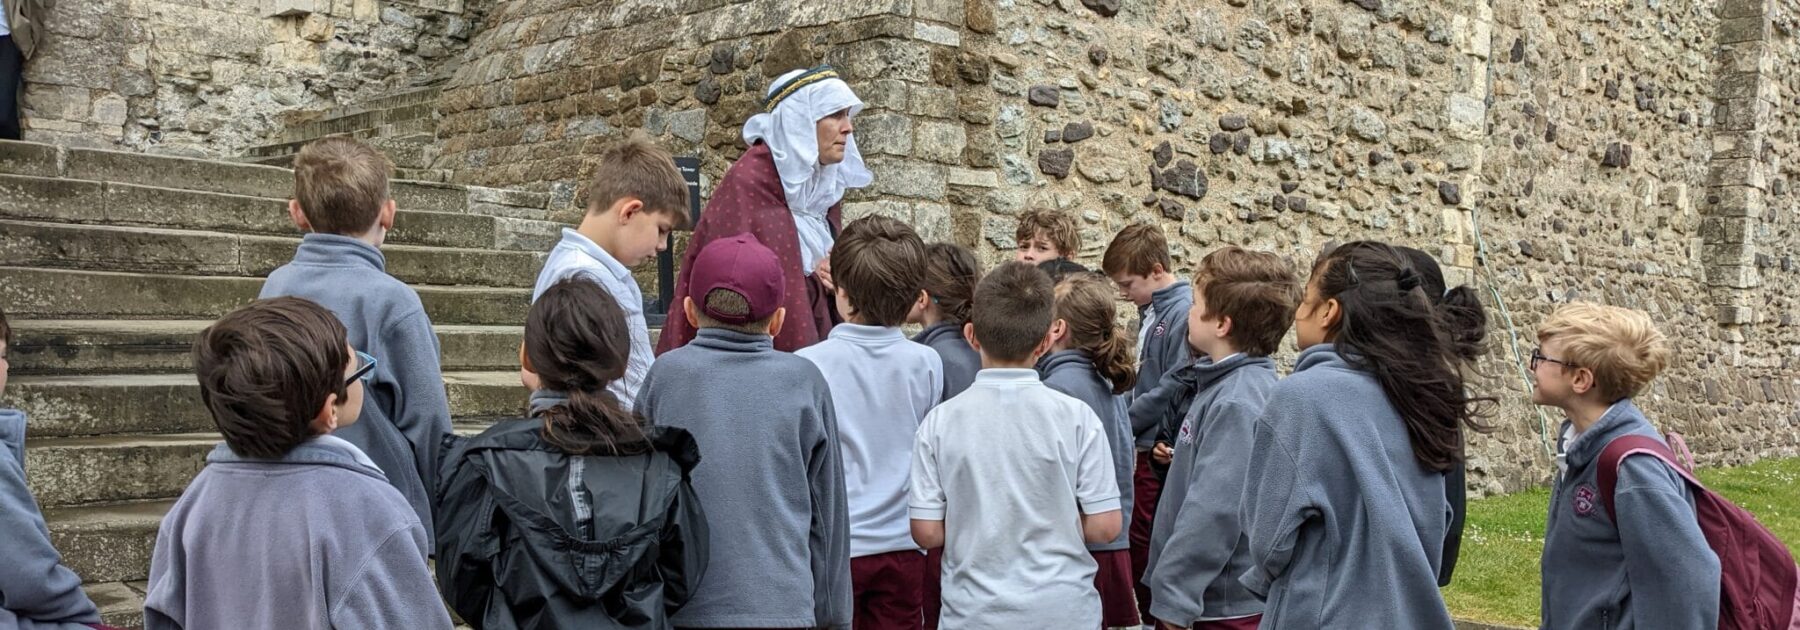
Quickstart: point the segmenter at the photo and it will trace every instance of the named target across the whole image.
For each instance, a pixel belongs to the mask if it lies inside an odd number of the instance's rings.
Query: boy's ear
[[[1580,367],[1573,370],[1571,377],[1571,391],[1577,395],[1583,395],[1594,388],[1595,384],[1595,376],[1590,368]]]
[[[1154,277],[1167,274],[1170,272],[1159,262],[1153,263],[1149,274],[1146,274],[1146,277]]]
[[[615,201],[609,209],[609,212],[616,214],[620,223],[623,223],[632,219],[645,210],[643,202],[635,197],[624,197]]]
[[[691,296],[683,298],[683,309],[686,320],[692,329],[696,329],[700,328],[697,309]]]
[[[1218,322],[1215,326],[1217,331],[1217,336],[1221,338],[1226,338],[1230,336],[1233,324],[1233,320],[1228,316],[1222,315],[1218,317]]]
[[[786,307],[779,307],[769,319],[769,334],[774,337],[780,333],[785,322]]]
[[[315,435],[327,435],[333,432],[338,427],[337,409],[338,395],[334,393],[328,395],[317,414],[308,424]]]
[[[388,199],[383,204],[378,217],[378,223],[380,228],[384,231],[391,231],[394,224],[397,212],[397,202],[392,199]]]
[[[302,231],[309,232],[313,231],[297,199],[290,199],[288,206],[289,215],[295,226]]]

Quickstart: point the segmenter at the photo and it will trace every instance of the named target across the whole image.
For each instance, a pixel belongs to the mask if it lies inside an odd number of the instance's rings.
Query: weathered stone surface
[[[1063,149],[1047,149],[1039,153],[1038,162],[1038,167],[1041,173],[1060,179],[1065,178],[1069,175],[1074,161],[1074,154],[1073,149],[1061,148]]]
[[[1186,215],[1186,208],[1181,204],[1175,200],[1164,198],[1159,201],[1159,208],[1162,215],[1166,218],[1174,220],[1183,220]]]
[[[1069,123],[1065,125],[1061,133],[1061,138],[1063,142],[1074,143],[1093,137],[1094,133],[1094,128],[1092,124],[1087,122],[1081,122],[1077,123]]]
[[[1219,118],[1218,123],[1221,130],[1228,132],[1238,131],[1244,129],[1249,125],[1245,116],[1237,114],[1227,114]]]
[[[1156,146],[1152,153],[1156,167],[1166,167],[1173,158],[1173,149],[1171,143],[1167,141],[1163,141]]]
[[[1104,17],[1113,17],[1120,11],[1120,0],[1081,0],[1082,5],[1094,12]]]
[[[1616,168],[1628,168],[1631,163],[1631,148],[1629,144],[1616,142],[1607,144],[1602,160],[1602,166]]]
[[[1031,105],[1054,108],[1060,104],[1060,93],[1055,85],[1035,85],[1030,88],[1028,94],[1028,100]]]
[[[1440,181],[1437,184],[1437,189],[1440,201],[1445,204],[1450,205],[1460,205],[1462,202],[1462,195],[1458,184],[1448,181]]]

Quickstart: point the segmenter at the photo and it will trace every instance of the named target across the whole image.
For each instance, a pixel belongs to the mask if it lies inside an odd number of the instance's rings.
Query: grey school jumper
[[[1372,374],[1349,364],[1328,343],[1306,348],[1297,359],[1294,373],[1277,383],[1256,423],[1242,514],[1253,566],[1239,578],[1244,587],[1266,598],[1262,629],[1360,628],[1445,629],[1453,625],[1437,586],[1438,564],[1451,513],[1444,491],[1445,475],[1422,466],[1414,456],[1406,427]]]
[[[0,628],[16,628],[24,630],[85,629],[87,624],[101,622],[95,606],[81,588],[82,579],[61,562],[60,555],[53,546],[45,521],[26,483],[24,465],[25,413],[14,409],[0,408],[0,532],[4,532],[5,543],[0,545]]]
[[[1172,393],[1163,391],[1165,374],[1192,363],[1192,352],[1187,340],[1187,316],[1193,302],[1192,288],[1187,281],[1180,281],[1153,293],[1148,310],[1154,319],[1144,328],[1137,383],[1134,388],[1130,414],[1136,449],[1152,448],[1161,426],[1178,421],[1186,412],[1185,399],[1177,395],[1178,402],[1172,404],[1165,401]]]
[[[941,322],[927,327],[911,340],[930,347],[938,353],[943,363],[944,371],[944,381],[943,400],[947,400],[961,393],[971,385],[981,368],[980,354],[973,349],[964,336],[962,323]]]
[[[1630,456],[1620,463],[1614,498],[1618,524],[1608,515],[1596,481],[1598,456],[1612,439],[1631,434],[1662,438],[1630,399],[1621,400],[1584,433],[1571,437],[1570,424],[1565,423],[1558,458],[1567,469],[1560,472],[1551,497],[1542,563],[1542,627],[1548,629],[1606,628],[1623,630],[1653,628],[1709,629],[1718,627],[1720,566],[1697,524],[1692,495],[1684,480],[1659,459],[1647,456]]]
[[[1128,532],[1133,508],[1132,476],[1135,462],[1133,444],[1123,397],[1112,393],[1111,384],[1100,376],[1089,353],[1079,350],[1064,350],[1045,355],[1036,366],[1044,384],[1050,388],[1086,403],[1100,419],[1111,454],[1120,494],[1121,510],[1121,527],[1119,535],[1113,541],[1086,545],[1090,551],[1125,550],[1129,548]]]
[[[1217,364],[1203,356],[1190,368],[1197,388],[1192,405],[1173,440],[1174,455],[1155,516],[1145,583],[1152,593],[1150,613],[1156,618],[1186,627],[1197,621],[1240,617],[1263,613],[1264,603],[1236,579],[1252,566],[1239,510],[1246,485],[1255,424],[1278,380],[1273,359],[1236,354]]]
[[[326,435],[303,442],[278,460],[242,458],[221,443],[207,456],[207,464],[162,519],[152,557],[144,611],[146,630],[226,628],[449,630],[452,622],[427,565],[427,545],[423,526],[364,454],[343,440]]]
[[[371,383],[367,384],[360,421],[334,432],[366,453],[414,510],[430,539],[432,531],[431,499],[441,438],[451,431],[450,413],[440,365],[438,339],[415,291],[385,272],[385,259],[378,249],[351,237],[314,233],[305,235],[292,261],[270,274],[258,297],[296,296],[309,299],[332,311],[346,327],[349,345],[378,359]]]
[[[827,383],[812,361],[774,349],[771,337],[705,327],[686,345],[663,354],[653,364],[637,399],[637,411],[651,423],[687,429],[699,445],[702,463],[693,470],[690,480],[708,516],[711,557],[703,582],[683,609],[670,618],[676,626],[758,628],[849,627],[851,606],[848,510],[834,411]]]

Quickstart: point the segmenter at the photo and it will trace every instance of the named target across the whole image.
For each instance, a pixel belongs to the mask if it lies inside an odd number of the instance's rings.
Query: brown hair
[[[1461,425],[1482,433],[1490,429],[1478,419],[1492,399],[1472,397],[1465,384],[1455,343],[1422,286],[1423,280],[1404,255],[1391,246],[1376,241],[1356,241],[1323,253],[1312,267],[1312,281],[1320,301],[1309,308],[1318,309],[1327,300],[1338,300],[1342,314],[1333,327],[1335,349],[1348,363],[1371,374],[1406,427],[1416,460],[1432,470],[1446,471],[1463,458],[1464,444]]]
[[[1019,262],[1007,262],[989,273],[978,283],[971,318],[976,338],[984,355],[1000,361],[1018,361],[1026,359],[1043,339],[1053,320],[1054,303],[1053,286],[1047,274],[1030,264]]]
[[[295,197],[314,232],[353,236],[363,234],[376,224],[384,203],[390,199],[389,181],[392,165],[383,154],[366,144],[347,136],[330,136],[305,145],[294,158]]]
[[[3,308],[0,308],[0,343],[6,346],[5,350],[9,351],[11,347],[12,337],[12,332]],[[5,358],[5,352],[0,352],[0,358]]]
[[[1292,267],[1272,252],[1247,250],[1236,246],[1228,246],[1212,252],[1203,258],[1193,281],[1203,299],[1207,317],[1229,317],[1232,323],[1227,339],[1238,349],[1252,356],[1268,356],[1276,351],[1282,338],[1293,323],[1296,310],[1304,289]]]
[[[734,316],[747,314],[751,311],[747,298],[738,292],[723,288],[715,288],[708,292],[699,305],[705,307],[695,309],[699,323],[697,328],[718,328],[753,335],[779,333],[768,329],[774,315],[759,321],[737,324],[719,321],[707,315],[707,310]]]
[[[1136,223],[1126,227],[1115,236],[1104,253],[1102,261],[1102,270],[1109,277],[1116,276],[1122,273],[1146,276],[1152,273],[1154,266],[1160,264],[1165,271],[1173,273],[1167,240],[1161,228],[1151,223]]]
[[[1538,328],[1537,335],[1540,342],[1555,338],[1563,341],[1560,359],[1592,371],[1597,390],[1611,401],[1635,396],[1667,366],[1671,355],[1664,336],[1645,313],[1627,308],[1576,301],[1557,308]]]
[[[639,133],[634,133],[631,137],[608,146],[600,154],[594,177],[587,193],[587,213],[602,212],[622,198],[635,198],[641,201],[646,212],[673,214],[677,228],[685,228],[691,220],[688,211],[688,188],[670,154]]]
[[[1041,235],[1048,240],[1059,252],[1062,257],[1073,257],[1079,253],[1081,243],[1078,226],[1074,217],[1068,213],[1049,209],[1031,209],[1020,216],[1014,237],[1021,245],[1026,241]]]
[[[1487,332],[1487,317],[1477,291],[1466,284],[1448,289],[1440,265],[1431,255],[1419,249],[1401,246],[1396,248],[1406,256],[1422,278],[1422,287],[1433,301],[1455,347],[1456,354],[1471,368],[1485,350],[1484,344]]]
[[[277,459],[314,435],[310,424],[327,398],[335,394],[341,404],[346,396],[345,370],[350,361],[345,328],[331,312],[311,301],[296,297],[281,297],[254,302],[225,315],[199,333],[192,353],[202,401],[227,445],[237,455],[250,458]]]
[[[940,242],[928,245],[923,287],[937,306],[941,315],[949,322],[960,324],[968,321],[976,287],[981,277],[981,271],[973,253],[957,244]]]
[[[543,388],[568,395],[568,401],[537,412],[534,416],[543,420],[543,439],[562,452],[573,455],[599,454],[632,455],[651,450],[640,418],[622,405],[606,386],[626,374],[631,343],[624,312],[609,294],[587,281],[571,278],[550,286],[532,305],[525,321],[524,342],[526,355]]]
[[[1055,286],[1054,317],[1063,320],[1068,328],[1070,346],[1089,354],[1100,374],[1110,382],[1113,394],[1124,394],[1133,388],[1138,377],[1133,354],[1133,343],[1118,329],[1116,311],[1117,292],[1109,281],[1091,272],[1069,275]]]
[[[871,325],[889,327],[902,325],[924,287],[924,271],[927,255],[925,244],[910,227],[891,217],[872,215],[854,221],[847,225],[832,247],[832,275],[839,291],[844,292],[852,312],[843,315],[860,315]]]

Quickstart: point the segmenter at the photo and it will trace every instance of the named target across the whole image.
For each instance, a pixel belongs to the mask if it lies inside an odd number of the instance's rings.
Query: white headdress
[[[796,223],[805,273],[811,274],[817,262],[829,252],[834,240],[826,215],[830,207],[839,202],[847,189],[867,186],[874,178],[863,161],[853,136],[848,138],[843,162],[821,166],[817,135],[817,121],[847,109],[852,117],[861,112],[865,105],[828,65],[817,68],[793,71],[778,77],[767,93],[763,112],[751,117],[744,127],[743,136],[747,143],[765,142],[769,147],[782,183],[785,199]]]

